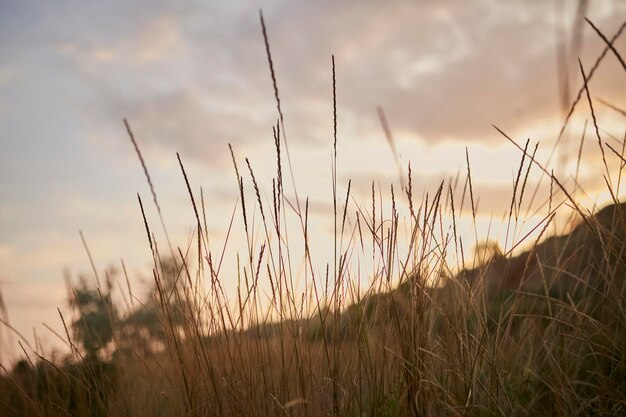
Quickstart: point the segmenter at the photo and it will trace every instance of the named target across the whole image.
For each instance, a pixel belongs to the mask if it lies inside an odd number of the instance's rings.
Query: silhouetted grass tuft
[[[496,126],[497,130],[521,152],[508,209],[505,251],[485,244],[471,262],[466,259],[460,228],[462,216],[469,216],[478,248],[479,194],[475,194],[468,148],[465,153],[466,173],[442,182],[419,202],[414,195],[411,164],[405,179],[390,129],[381,108],[378,115],[402,178],[400,191],[371,183],[371,206],[358,203],[350,180],[342,185],[337,175],[338,153],[336,66],[332,56],[332,210],[334,232],[331,259],[320,265],[314,264],[308,197],[301,211],[293,171],[283,174],[283,146],[289,161],[283,116],[263,14],[259,15],[274,90],[278,119],[271,131],[277,162],[270,197],[264,195],[248,157],[245,161],[255,194],[250,200],[233,148],[229,146],[235,171],[238,196],[220,252],[210,251],[203,191],[201,195],[202,221],[181,156],[176,154],[193,210],[194,236],[185,246],[170,246],[168,255],[161,254],[139,194],[138,201],[153,261],[151,291],[142,299],[133,296],[123,262],[130,301],[122,313],[111,301],[115,271],[106,271],[104,287],[81,232],[81,236],[97,280],[95,288],[82,281],[71,289],[72,316],[61,317],[71,355],[46,357],[40,344],[25,349],[16,331],[25,358],[0,374],[0,415],[19,416],[325,416],[398,416],[625,415],[626,398],[626,204],[618,202],[621,175],[626,163],[623,150],[602,142],[587,83],[624,26],[618,31],[587,75],[581,67],[584,83],[566,118],[565,125],[585,89],[602,155],[607,189],[614,203],[594,213],[583,210],[577,180],[586,125],[582,134],[573,189],[537,159],[538,142],[531,151],[529,138],[523,147]],[[246,253],[229,260],[238,266],[233,276],[221,270],[235,217],[241,211]],[[536,190],[523,217],[522,204],[532,169],[551,183],[546,203],[533,206]],[[161,223],[165,229],[155,190],[129,124],[123,120],[147,180]],[[567,233],[548,233],[568,206],[575,220]],[[291,175],[296,203],[284,195],[284,175]],[[603,145],[618,159],[619,167],[612,172]],[[520,237],[524,221],[530,231]]]

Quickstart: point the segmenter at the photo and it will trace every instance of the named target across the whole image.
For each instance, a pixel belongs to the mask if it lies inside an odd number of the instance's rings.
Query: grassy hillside
[[[447,278],[443,286],[431,287],[417,262],[395,290],[382,272],[367,291],[350,290],[347,282],[340,282],[307,313],[292,295],[275,292],[269,309],[261,307],[261,296],[252,285],[241,289],[237,303],[226,302],[217,276],[206,300],[199,302],[204,290],[193,286],[184,262],[155,258],[155,287],[151,298],[140,307],[119,317],[106,302],[99,309],[89,294],[107,300],[107,291],[95,292],[83,286],[75,293],[91,316],[101,310],[115,329],[111,342],[88,348],[77,335],[77,322],[67,330],[74,335],[72,356],[53,359],[29,355],[0,379],[0,409],[3,415],[27,416],[74,415],[381,415],[623,415],[626,404],[626,332],[623,205],[611,205],[582,221],[568,234],[547,237],[517,256],[495,255],[484,264]],[[272,276],[275,287],[289,288],[288,275]],[[436,216],[415,224],[415,230],[428,230]],[[434,201],[431,213],[441,212]],[[100,336],[102,327],[92,331]],[[418,252],[429,253],[422,245]]]
[[[457,236],[457,218],[464,208],[476,219],[469,157],[463,197],[448,181],[418,203],[413,195],[410,169],[402,190],[383,202],[373,188],[370,210],[356,206],[351,223],[346,222],[348,195],[338,195],[336,145],[333,164],[334,259],[324,268],[313,264],[309,243],[308,199],[297,206],[283,193],[286,133],[281,119],[275,127],[276,165],[269,205],[264,203],[251,166],[244,172],[231,148],[238,182],[247,253],[240,254],[238,276],[224,276],[218,265],[219,254],[209,252],[204,221],[198,208],[205,205],[193,195],[180,155],[179,162],[195,214],[197,251],[157,244],[144,215],[147,240],[153,257],[153,291],[135,307],[123,310],[113,302],[113,273],[96,289],[81,281],[72,291],[73,317],[63,317],[69,354],[49,358],[38,345],[32,351],[23,347],[23,359],[0,374],[0,416],[410,416],[547,416],[626,415],[626,227],[625,204],[619,203],[619,186],[608,190],[616,202],[593,214],[584,212],[563,182],[538,162],[525,146],[513,192],[508,220],[517,222],[527,181],[519,173],[540,170],[554,186],[536,225],[540,237],[524,253],[492,253],[464,269],[448,263],[449,251],[464,256],[462,241]],[[579,222],[569,233],[546,236],[550,223],[570,205]],[[599,176],[611,176],[619,185],[624,167],[624,138],[620,152],[608,155],[613,160]],[[287,244],[286,217],[300,226],[303,247]],[[371,257],[373,266],[367,286],[363,287],[359,257]],[[128,123],[128,130],[151,186],[147,168]],[[257,221],[258,240],[248,227],[254,209]],[[294,272],[291,261],[301,256],[305,272]],[[226,282],[238,282],[235,295],[224,289]],[[308,286],[298,290],[299,274],[306,274]],[[406,250],[397,240],[408,229]],[[244,174],[255,190],[251,194],[243,185]],[[607,145],[597,132],[599,152]]]

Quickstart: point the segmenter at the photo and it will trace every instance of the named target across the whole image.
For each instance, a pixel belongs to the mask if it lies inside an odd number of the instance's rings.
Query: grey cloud
[[[373,117],[376,104],[384,105],[395,129],[414,133],[433,141],[444,138],[485,141],[494,140],[491,123],[498,123],[512,129],[518,129],[546,114],[558,115],[553,16],[552,6],[541,2],[519,2],[506,3],[472,2],[433,2],[417,5],[403,3],[385,4],[351,2],[335,8],[324,2],[318,11],[303,6],[288,16],[283,15],[269,19],[271,40],[282,92],[289,102],[297,103],[297,96],[329,97],[330,75],[329,54],[334,51],[337,55],[340,112],[356,113],[361,117]],[[609,93],[614,89],[609,84],[619,77],[619,67],[612,68],[605,65],[593,85],[597,93]],[[620,23],[617,14],[610,17],[591,9],[589,17],[597,16],[596,22],[610,34]],[[602,41],[585,29],[587,62],[597,55],[603,46]],[[613,2],[615,12],[624,7]],[[622,38],[618,46],[626,44]],[[623,91],[618,97],[623,100]]]
[[[362,5],[355,2],[337,9],[328,7],[317,13],[304,7],[299,9],[300,15],[271,19],[270,34],[283,96],[297,108],[298,96],[329,98],[330,80],[329,56],[332,51],[337,53],[340,111],[355,114],[362,118],[373,117],[375,105],[381,104],[385,107],[395,129],[414,133],[433,141],[443,138],[484,141],[495,140],[490,124],[495,123],[517,130],[547,114],[557,115],[557,81],[555,65],[551,8],[543,3],[514,2],[506,4],[467,3],[463,6],[453,2],[428,3],[423,7],[403,5],[397,7]],[[605,66],[592,85],[597,94],[610,94],[619,101],[624,99],[624,92],[615,93],[614,80],[619,76],[619,66]],[[588,63],[603,47],[602,41],[586,30],[586,56]],[[620,22],[615,15],[596,22],[604,28],[614,30]],[[413,71],[413,79],[407,81],[407,68]],[[626,44],[623,38],[618,46]]]
[[[129,119],[136,134],[141,137],[143,143],[155,145],[167,152],[180,152],[183,157],[196,158],[205,163],[214,163],[228,153],[227,142],[243,143],[253,140],[271,139],[269,128],[262,129],[263,125],[250,118],[242,117],[236,110],[222,109],[207,109],[199,96],[189,91],[178,91],[170,94],[165,94],[139,101],[132,101],[116,109],[121,119],[122,113]],[[271,120],[268,120],[266,126],[270,126]]]
[[[494,141],[499,136],[490,128],[493,122],[513,133],[547,115],[558,116],[553,16],[551,4],[518,0],[513,2],[425,2],[417,4],[405,2],[259,2],[264,11],[288,131],[292,140],[319,141],[332,132],[332,108],[330,54],[336,54],[339,115],[377,129],[375,107],[382,104],[394,131],[415,133],[433,144],[445,138],[466,141]],[[64,28],[64,38],[82,47],[72,61],[88,95],[85,115],[100,122],[99,131],[118,124],[125,115],[148,137],[147,147],[182,151],[212,161],[228,158],[223,144],[266,140],[277,114],[256,8],[224,2],[163,2],[124,6],[124,14],[106,3],[80,8],[81,23],[72,29]],[[157,34],[145,33],[151,22],[165,17],[169,18],[180,40],[169,52],[174,56],[149,63],[137,63],[128,42],[161,42]],[[594,94],[620,104],[626,96],[625,91],[615,91],[615,79],[620,76],[618,67],[607,62],[592,84]],[[618,15],[626,6],[612,0],[588,13],[609,36],[619,25]],[[101,47],[118,47],[119,53],[112,62],[84,67],[90,51]],[[602,41],[586,28],[583,60],[588,67],[603,46]],[[63,23],[60,16],[44,20]],[[626,42],[623,38],[616,47],[623,49]],[[600,9],[613,10],[613,15]]]

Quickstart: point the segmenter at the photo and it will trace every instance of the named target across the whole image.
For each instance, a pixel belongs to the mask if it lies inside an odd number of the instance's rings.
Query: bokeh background
[[[82,231],[99,270],[125,263],[132,284],[140,294],[150,279],[151,260],[136,193],[142,194],[155,235],[163,237],[143,172],[122,121],[128,118],[148,164],[172,242],[185,248],[192,237],[195,220],[175,154],[179,151],[197,197],[201,186],[205,197],[211,249],[220,253],[239,194],[227,143],[231,143],[242,169],[247,156],[255,170],[265,200],[271,198],[271,179],[276,169],[272,128],[278,116],[259,19],[259,9],[263,10],[276,71],[295,182],[300,198],[308,197],[321,269],[332,250],[332,165],[333,120],[331,54],[335,55],[338,117],[338,180],[340,195],[351,178],[354,204],[370,205],[372,181],[386,196],[392,183],[400,190],[398,168],[376,110],[383,108],[392,131],[399,160],[405,175],[410,161],[416,199],[434,192],[442,179],[466,175],[465,150],[470,154],[475,194],[479,197],[477,227],[507,247],[499,222],[507,212],[521,154],[491,126],[495,124],[520,143],[540,143],[539,160],[548,161],[567,106],[581,85],[578,56],[587,72],[606,45],[580,17],[586,16],[610,38],[626,20],[626,2],[620,1],[346,1],[106,1],[0,1],[0,289],[11,325],[32,343],[37,338],[52,349],[64,347],[42,323],[64,334],[56,308],[68,311],[65,277],[94,277],[78,231]],[[588,209],[607,201],[599,150],[589,127],[578,178],[584,190],[578,194]],[[571,188],[583,123],[591,117],[586,101],[581,102],[549,165]],[[593,97],[622,108],[626,105],[626,82],[617,59],[610,52],[589,85]],[[624,134],[624,115],[600,103],[595,108],[605,141],[620,143]],[[541,197],[523,216],[529,226],[547,213],[540,211],[550,182],[533,172],[530,187],[539,187]],[[244,240],[239,214],[235,215],[224,276],[235,269],[234,253]],[[17,336],[3,328],[3,361],[18,353]],[[626,54],[626,37],[616,40],[616,48]],[[466,228],[467,241],[472,242],[473,230]],[[294,198],[291,186],[285,192]]]

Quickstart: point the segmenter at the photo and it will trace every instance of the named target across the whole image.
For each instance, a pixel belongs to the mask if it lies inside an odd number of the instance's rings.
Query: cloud
[[[292,94],[328,96],[330,70],[327,56],[334,51],[338,64],[338,84],[340,111],[358,114],[362,117],[372,117],[375,105],[383,105],[396,130],[412,133],[433,143],[446,139],[461,141],[494,141],[491,123],[498,123],[517,131],[535,118],[547,114],[558,116],[555,60],[554,27],[551,6],[542,3],[512,2],[501,4],[438,2],[418,6],[381,4],[377,6],[348,3],[338,9],[321,6],[319,13],[302,6],[296,16],[267,18],[280,86],[288,101]],[[598,54],[603,46],[602,41],[586,32],[585,63]],[[603,67],[603,73],[598,75],[596,92],[613,91],[601,80],[618,78],[619,68]],[[621,22],[607,14],[592,10],[589,16],[598,16],[598,23],[610,34]],[[306,34],[316,34],[308,45]],[[283,25],[283,19],[292,23]],[[298,48],[306,43],[308,48]],[[346,18],[350,13],[356,17]]]
[[[461,4],[449,1],[420,4],[355,2],[333,2],[264,4],[266,21],[287,129],[293,142],[321,142],[331,134],[332,112],[330,54],[336,56],[339,115],[366,130],[379,129],[374,108],[382,104],[395,132],[410,134],[434,146],[442,141],[493,143],[500,139],[490,126],[495,123],[515,134],[540,118],[559,119],[556,65],[555,24],[551,5],[519,1],[506,3],[476,2]],[[188,4],[178,9],[168,9],[141,19],[141,25],[131,31],[132,14],[121,27],[127,29],[113,42],[106,35],[81,54],[89,58],[90,68],[82,73],[93,92],[86,109],[91,117],[100,116],[102,125],[116,123],[125,116],[147,133],[147,147],[183,151],[209,162],[229,157],[223,144],[257,141],[260,132],[267,136],[277,114],[256,10],[224,6],[206,7]],[[615,91],[613,80],[620,76],[618,66],[605,63],[591,85],[595,94],[619,103],[626,99],[623,92]],[[589,14],[609,36],[620,22],[615,16],[626,7],[615,1],[607,5],[590,7]],[[586,28],[583,61],[588,67],[604,46],[601,40]],[[343,135],[358,135],[352,124],[339,126]],[[201,24],[198,15],[212,16]],[[626,39],[621,39],[616,46],[623,49]],[[573,68],[573,81],[581,79]],[[85,65],[83,57],[76,64]]]
[[[264,11],[299,198],[310,196],[310,210],[321,230],[320,247],[325,247],[332,204],[331,157],[333,130],[331,54],[335,54],[338,121],[338,180],[341,199],[351,177],[353,200],[370,208],[372,180],[387,194],[391,183],[398,184],[398,172],[377,117],[376,106],[383,106],[394,135],[405,175],[410,160],[416,200],[427,191],[432,197],[442,178],[454,177],[459,170],[461,194],[465,170],[465,146],[469,147],[476,198],[480,198],[479,222],[486,231],[492,211],[495,219],[508,211],[512,184],[521,155],[490,126],[495,123],[521,144],[527,137],[540,142],[539,160],[546,161],[561,120],[556,64],[556,27],[561,24],[570,32],[573,8],[564,16],[555,16],[552,3],[517,0],[507,2],[446,0],[421,2],[330,1],[300,2],[281,0],[256,2],[139,0],[130,2],[31,1],[4,5],[0,17],[0,52],[11,64],[0,69],[1,154],[2,192],[0,264],[10,266],[2,279],[33,280],[44,275],[56,279],[66,263],[90,270],[76,230],[83,229],[95,256],[105,265],[124,255],[131,271],[141,270],[149,257],[142,221],[136,207],[135,190],[149,196],[144,178],[121,122],[128,117],[148,163],[168,224],[174,221],[171,239],[184,245],[195,222],[174,152],[180,152],[196,193],[199,184],[205,188],[213,244],[224,235],[238,194],[227,145],[232,142],[247,189],[247,203],[255,201],[243,160],[249,157],[260,185],[262,201],[271,201],[271,181],[277,172],[271,128],[278,116],[257,10]],[[623,107],[626,97],[620,65],[609,55],[590,84],[591,94]],[[591,117],[585,101],[579,105],[570,133],[549,166],[558,170],[558,158],[570,163],[564,175],[569,190],[583,120]],[[588,194],[602,188],[601,160],[589,125],[579,178]],[[626,13],[626,3],[616,1],[590,2],[588,17],[610,37]],[[605,44],[585,26],[581,58],[587,72]],[[601,127],[617,137],[623,136],[623,119],[608,108],[595,107]],[[161,233],[154,209],[148,202],[146,215],[156,234]],[[581,85],[576,60],[572,56],[571,85]],[[285,193],[293,199],[284,147]],[[542,203],[550,190],[545,177],[539,191]],[[534,168],[527,189],[533,189],[539,178]],[[626,51],[626,37],[616,43],[617,50]],[[235,224],[237,239],[243,228]],[[24,286],[21,295],[33,290]],[[463,216],[468,217],[466,200]]]
[[[270,137],[271,118],[265,124],[259,123],[252,118],[242,117],[242,109],[229,108],[227,101],[222,108],[214,108],[211,102],[206,102],[202,96],[191,90],[184,90],[160,95],[141,100],[130,102],[111,111],[119,114],[118,120],[125,116],[130,120],[135,131],[148,146],[158,148],[173,157],[175,152],[180,152],[184,158],[192,158],[211,164],[227,155],[227,143],[232,142],[240,144],[257,139],[261,136],[258,132],[265,130],[263,136]]]
[[[186,47],[180,33],[178,18],[171,16],[155,16],[152,20],[144,21],[135,32],[125,37],[121,36],[112,39],[96,37],[95,39],[83,38],[63,40],[56,45],[58,52],[72,60],[81,70],[87,73],[92,73],[96,76],[102,76],[104,71],[111,70],[112,66],[116,71],[122,68],[126,70],[133,67],[143,69],[151,65],[162,64],[184,56]]]

